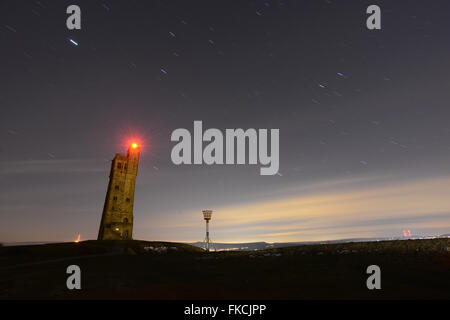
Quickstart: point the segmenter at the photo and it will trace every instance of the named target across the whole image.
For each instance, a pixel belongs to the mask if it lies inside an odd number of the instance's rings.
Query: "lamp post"
[[[206,222],[206,231],[205,244],[205,248],[208,253],[209,251],[210,244],[209,231],[209,221],[211,220],[212,210],[205,210],[201,211],[203,212],[204,219]]]

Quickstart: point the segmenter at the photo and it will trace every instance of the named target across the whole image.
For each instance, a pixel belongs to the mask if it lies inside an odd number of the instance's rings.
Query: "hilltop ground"
[[[239,252],[217,252],[205,253],[202,249],[184,244],[140,241],[96,241],[28,246],[0,247],[0,299],[31,298],[52,299],[356,299],[450,299],[450,238],[438,239],[348,243],[317,245],[308,245],[259,251]],[[66,267],[73,264],[80,266],[82,274],[81,290],[67,290],[66,285]],[[381,268],[381,290],[368,290],[366,286],[366,267],[374,264]]]

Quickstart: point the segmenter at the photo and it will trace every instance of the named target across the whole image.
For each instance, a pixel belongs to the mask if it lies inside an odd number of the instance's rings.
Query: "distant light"
[[[132,143],[131,146],[134,150],[135,149],[138,147],[137,143]]]
[[[78,46],[78,43],[73,40],[74,39],[69,39],[70,42],[77,46]]]

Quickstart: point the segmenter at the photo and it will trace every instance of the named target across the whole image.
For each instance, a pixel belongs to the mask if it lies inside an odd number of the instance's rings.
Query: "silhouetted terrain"
[[[178,243],[135,241],[96,241],[26,246],[0,247],[0,299],[30,298],[53,299],[276,299],[450,299],[450,239],[444,239],[362,242],[296,246],[256,251],[206,252],[196,247]],[[73,264],[80,266],[82,273],[82,290],[67,290],[66,285],[66,268]],[[366,286],[366,268],[373,263],[381,267],[381,290],[368,290]]]
[[[318,241],[290,242],[271,243],[263,242],[235,243],[219,243],[217,242],[211,243],[212,250],[216,250],[218,251],[222,250],[227,251],[238,251],[261,250],[267,249],[289,247],[294,246],[305,245],[328,244],[346,243],[355,242],[367,242],[382,241],[405,240],[412,239],[410,240],[425,239],[429,239],[432,237],[426,237],[418,235],[413,235],[406,237],[396,237],[374,238],[353,238],[332,240]],[[202,248],[205,246],[204,242],[196,242],[188,244]],[[450,237],[450,234],[445,234],[436,238],[443,238]]]

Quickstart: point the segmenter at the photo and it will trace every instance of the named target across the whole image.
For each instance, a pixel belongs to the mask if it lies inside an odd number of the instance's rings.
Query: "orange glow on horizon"
[[[78,236],[76,240],[73,242],[77,243],[80,242],[81,238],[81,236],[79,233]]]

